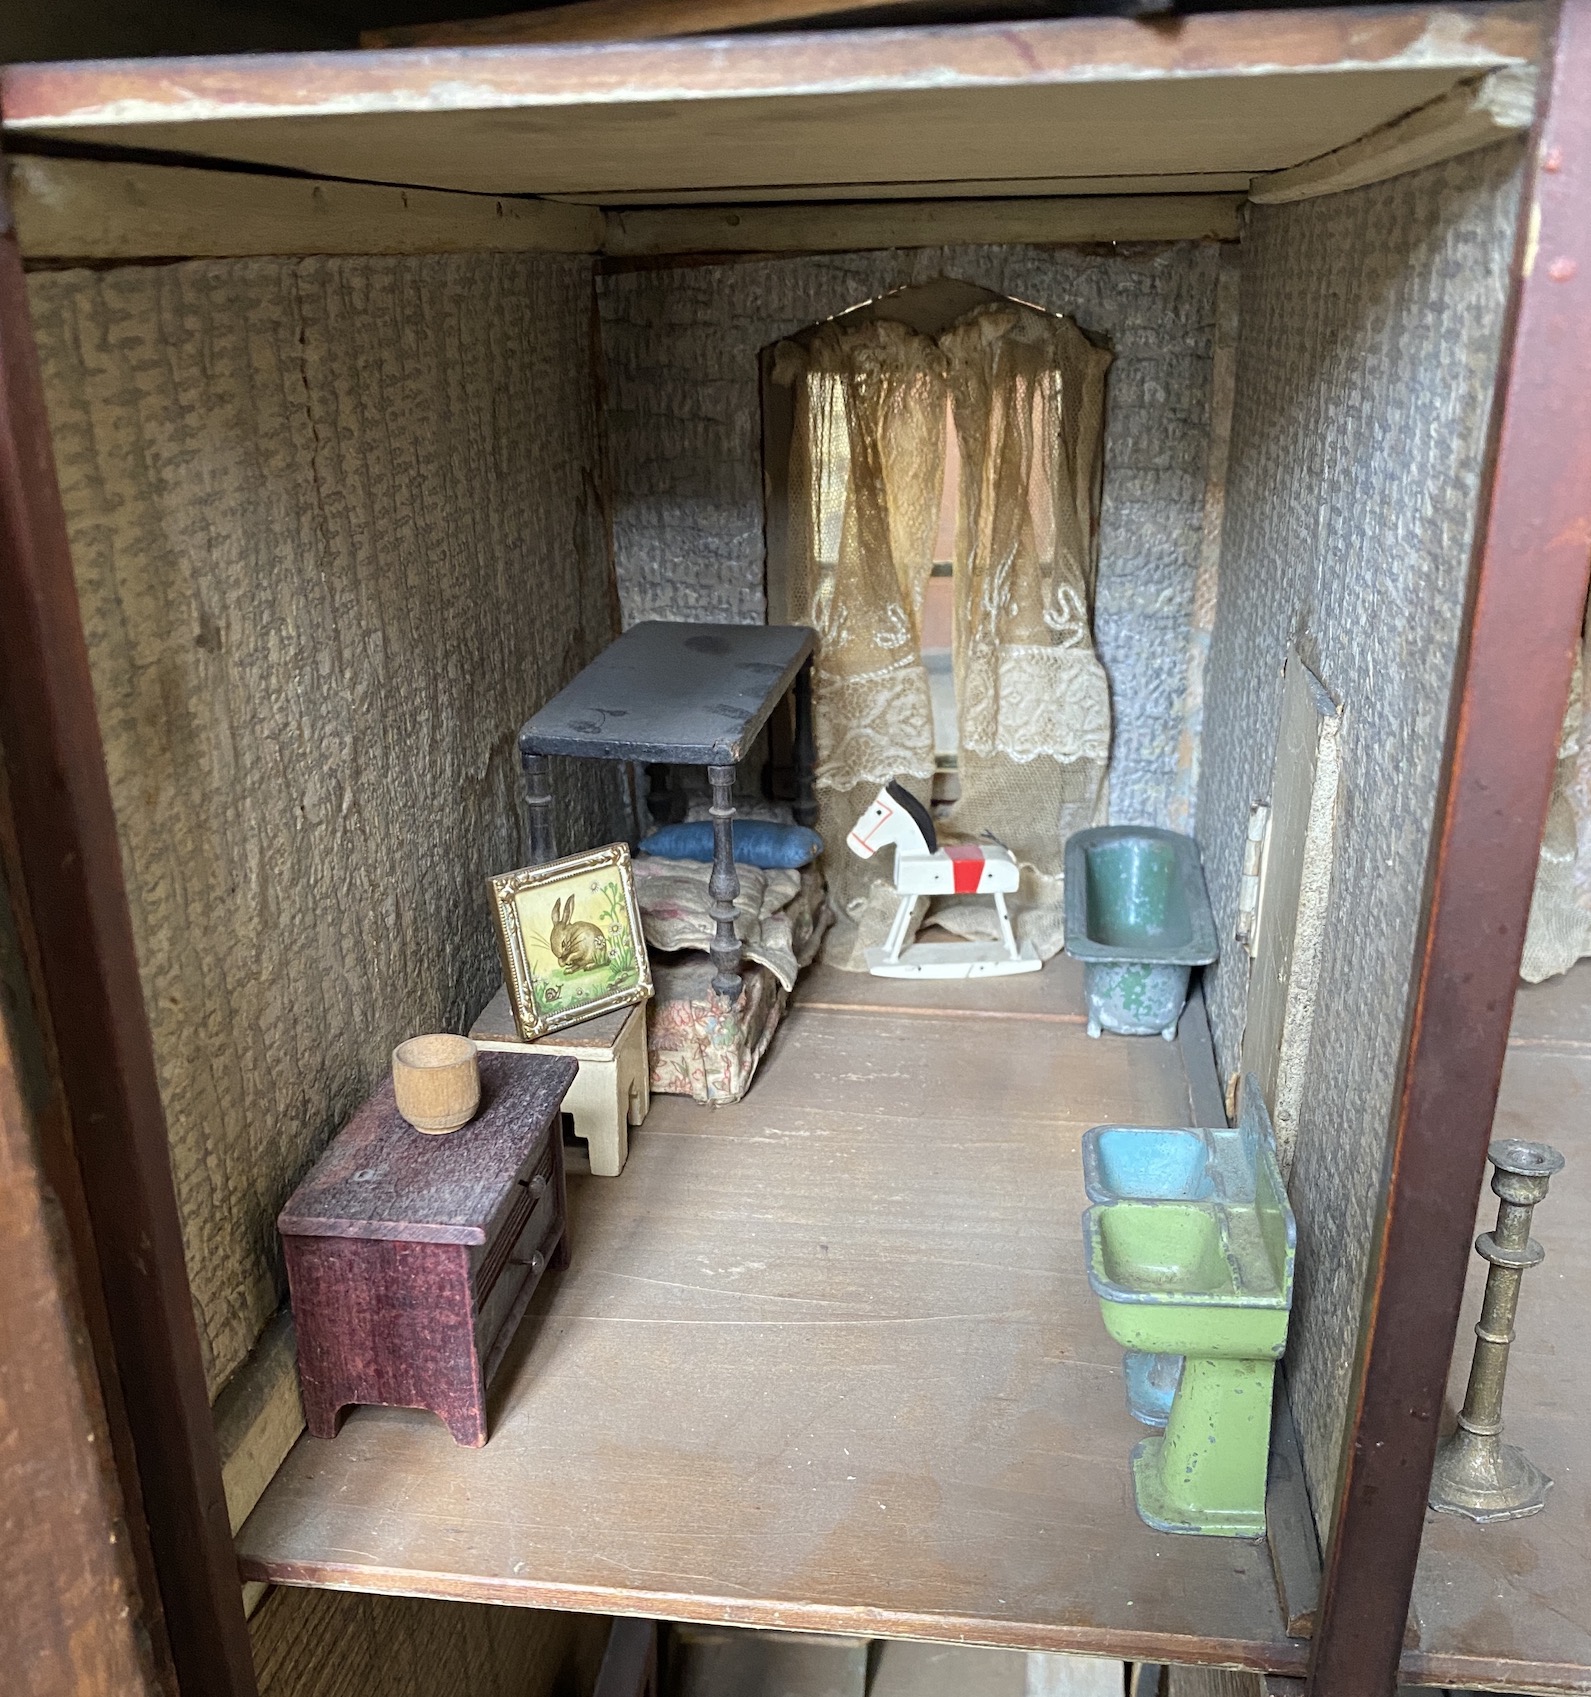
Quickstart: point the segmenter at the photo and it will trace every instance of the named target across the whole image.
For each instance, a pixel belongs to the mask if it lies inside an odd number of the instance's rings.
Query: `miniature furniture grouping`
[[[531,861],[541,865],[556,858],[550,756],[642,763],[705,766],[711,783],[714,848],[712,880],[714,991],[723,997],[739,997],[742,949],[735,931],[735,898],[739,891],[732,846],[735,772],[780,699],[795,687],[797,792],[794,812],[797,823],[810,826],[816,822],[810,662],[816,636],[806,627],[644,622],[627,630],[522,727],[517,737],[527,797]]]
[[[397,1113],[390,1076],[344,1127],[278,1216],[291,1289],[306,1426],[314,1437],[334,1437],[344,1407],[362,1403],[427,1409],[441,1417],[458,1444],[477,1448],[487,1441],[486,1389],[545,1270],[569,1264],[560,1106],[576,1074],[577,1061],[562,1055],[485,1053],[480,1057],[481,1107],[469,1124],[444,1137],[416,1133]]]
[[[475,1020],[469,1034],[483,1052],[566,1056],[578,1062],[579,1070],[562,1103],[563,1110],[572,1117],[574,1134],[587,1143],[591,1172],[610,1178],[621,1173],[628,1157],[629,1128],[643,1123],[650,1104],[646,1008],[644,1004],[612,1011],[526,1045],[519,1037],[505,985]]]

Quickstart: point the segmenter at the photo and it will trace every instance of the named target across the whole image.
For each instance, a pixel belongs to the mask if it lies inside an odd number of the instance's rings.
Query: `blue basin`
[[[1094,1176],[1102,1195],[1095,1195],[1095,1184],[1088,1184],[1090,1197],[1097,1202],[1108,1198],[1142,1200],[1199,1200],[1213,1196],[1209,1145],[1199,1130],[1159,1130],[1101,1126],[1086,1135],[1092,1142],[1093,1163],[1085,1156],[1085,1181]]]

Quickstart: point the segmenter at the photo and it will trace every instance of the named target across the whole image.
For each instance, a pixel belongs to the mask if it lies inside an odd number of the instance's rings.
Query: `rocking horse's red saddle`
[[[986,857],[983,845],[975,843],[944,843],[941,851],[952,861],[953,888],[956,893],[975,893],[980,889]]]

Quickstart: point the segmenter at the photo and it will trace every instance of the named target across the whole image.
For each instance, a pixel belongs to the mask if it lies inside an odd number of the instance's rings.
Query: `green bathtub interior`
[[[1192,940],[1192,922],[1174,847],[1160,839],[1137,834],[1099,843],[1087,850],[1085,904],[1089,937],[1106,946],[1155,953],[1185,949]]]

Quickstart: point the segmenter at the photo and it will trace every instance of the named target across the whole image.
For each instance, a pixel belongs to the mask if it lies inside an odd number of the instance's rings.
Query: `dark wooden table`
[[[742,948],[735,930],[735,900],[740,890],[731,847],[735,771],[778,701],[794,686],[797,776],[796,820],[809,827],[816,821],[810,663],[816,636],[808,627],[645,622],[627,630],[521,728],[518,739],[528,807],[532,864],[543,864],[556,858],[549,757],[554,755],[626,762],[706,766],[712,790],[713,868],[709,884],[715,991],[732,999],[739,995]]]

